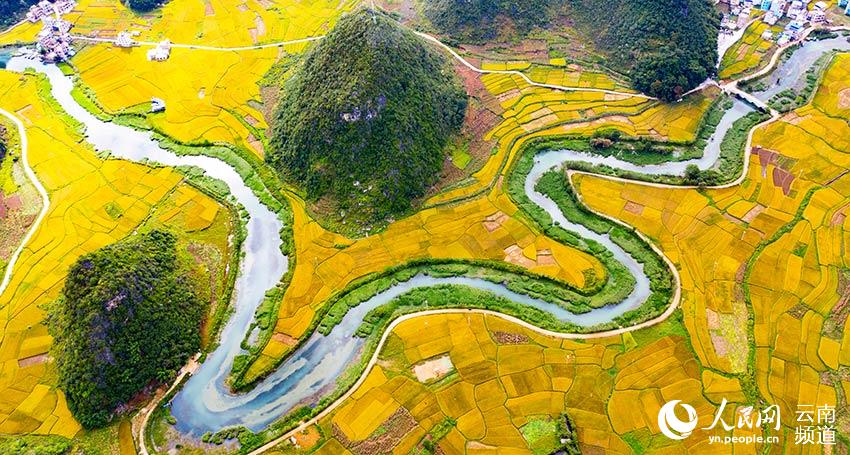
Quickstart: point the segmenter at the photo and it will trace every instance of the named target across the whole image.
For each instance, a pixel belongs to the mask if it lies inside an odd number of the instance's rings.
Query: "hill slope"
[[[151,381],[168,379],[200,346],[200,326],[205,308],[193,291],[186,267],[178,257],[175,236],[164,232],[156,231],[128,238],[82,257],[69,269],[62,297],[51,310],[49,320],[50,333],[55,337],[54,351],[57,361],[60,388],[65,392],[70,409],[79,422],[86,428],[102,426],[109,422],[115,409],[125,403]]]
[[[719,24],[719,14],[707,0],[569,0],[568,4],[577,27],[611,58],[616,66],[627,69],[636,89],[666,100],[673,100],[714,74],[717,61],[717,39]]]
[[[334,29],[307,54],[285,85],[274,120],[270,151],[266,160],[285,176],[298,182],[306,189],[309,200],[331,207],[333,214],[342,214],[346,221],[366,225],[410,210],[412,200],[423,195],[429,185],[435,182],[444,159],[443,150],[449,138],[462,124],[467,102],[466,95],[445,58],[419,38],[382,13],[361,9],[340,20]]]
[[[30,6],[38,2],[38,0],[2,0],[0,3],[0,31],[22,19]]]
[[[548,24],[555,9],[563,5],[563,0],[526,0],[522,1],[508,0],[428,0],[424,9],[425,16],[440,30],[456,38],[477,41],[495,38],[500,34],[511,34],[510,32],[526,33],[536,26],[544,26]]]

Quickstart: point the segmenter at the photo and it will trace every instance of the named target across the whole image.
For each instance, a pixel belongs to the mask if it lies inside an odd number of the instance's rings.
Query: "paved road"
[[[24,168],[24,172],[31,181],[42,198],[42,209],[10,259],[5,271],[2,283],[0,283],[0,296],[5,291],[10,282],[13,269],[17,261],[25,246],[29,241],[47,213],[50,203],[49,197],[46,190],[33,171],[29,164],[28,157],[28,137],[23,123],[14,115],[0,108],[0,115],[4,116],[14,123],[17,128],[20,140],[22,163]]]

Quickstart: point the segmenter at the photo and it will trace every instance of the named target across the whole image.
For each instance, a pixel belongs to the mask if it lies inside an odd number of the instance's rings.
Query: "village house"
[[[163,61],[167,60],[170,56],[171,44],[170,40],[166,39],[158,44],[155,48],[148,51],[147,53],[147,57],[149,61]]]

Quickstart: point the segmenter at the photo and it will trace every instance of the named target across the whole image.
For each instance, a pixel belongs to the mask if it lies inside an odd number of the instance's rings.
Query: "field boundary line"
[[[228,47],[221,47],[189,44],[171,43],[170,48],[178,48],[213,51],[240,51],[257,50],[269,48],[280,47],[293,44],[297,44],[315,41],[323,39],[324,35],[309,37],[300,39],[248,46]],[[72,39],[97,43],[102,43],[115,44],[115,39],[89,37],[78,35],[72,35]],[[134,43],[139,46],[150,46],[155,47],[161,43],[146,41],[135,41]]]
[[[519,76],[527,83],[532,86],[567,92],[592,92],[624,96],[644,98],[650,100],[657,100],[657,98],[638,92],[627,92],[589,87],[582,87],[566,86],[536,82],[532,80],[524,73],[514,70],[487,70],[479,68],[472,64],[450,47],[432,35],[413,30],[413,33],[447,51],[450,55],[472,71],[481,74],[502,74]],[[276,42],[258,45],[235,47],[221,47],[187,44],[173,43],[169,44],[173,48],[215,51],[244,51],[278,47],[322,40],[325,35],[316,36],[287,41]],[[115,40],[107,38],[88,37],[80,35],[72,35],[73,39],[96,43],[115,44]],[[159,46],[158,42],[142,41],[136,41],[135,44],[142,46]]]
[[[639,92],[621,92],[621,91],[587,87],[576,87],[564,86],[553,84],[540,83],[532,80],[525,74],[516,70],[484,70],[473,65],[460,55],[453,49],[435,37],[426,33],[413,30],[413,33],[422,38],[435,44],[448,52],[465,66],[471,70],[480,74],[494,74],[517,75],[530,85],[545,88],[562,91],[583,91],[609,94],[642,98],[652,100],[658,99]]]
[[[0,288],[0,294],[1,296],[10,283],[13,270],[16,263],[26,245],[31,239],[45,217],[50,205],[50,201],[48,193],[30,166],[28,158],[28,139],[25,128],[21,120],[4,109],[0,108],[0,114],[12,121],[18,130],[20,141],[22,161],[25,173],[31,181],[42,198],[42,209],[15,251],[8,262]]]
[[[679,308],[681,301],[681,280],[678,270],[672,262],[651,239],[635,228],[622,221],[597,212],[586,205],[579,194],[579,201],[594,213],[612,221],[634,232],[649,245],[652,250],[662,258],[666,265],[672,272],[674,280],[674,294],[666,310],[661,314],[653,318],[631,326],[590,333],[570,333],[560,332],[544,329],[516,317],[495,311],[483,309],[464,309],[460,308],[425,310],[403,315],[395,319],[385,328],[372,356],[357,381],[342,395],[320,413],[289,431],[258,448],[252,451],[247,455],[259,455],[269,450],[298,433],[313,425],[334,411],[362,386],[377,362],[382,349],[395,328],[403,322],[417,318],[434,315],[457,314],[480,314],[498,317],[537,333],[559,339],[571,339],[588,340],[615,336],[656,325],[665,321]],[[575,189],[571,179],[570,184]]]

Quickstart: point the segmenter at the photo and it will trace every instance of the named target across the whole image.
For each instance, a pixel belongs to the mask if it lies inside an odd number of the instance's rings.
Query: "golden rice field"
[[[676,142],[686,142],[694,139],[702,117],[719,94],[718,90],[711,89],[691,95],[681,102],[674,104],[663,104],[645,98],[619,94],[584,91],[559,91],[532,86],[516,75],[498,74],[484,74],[480,79],[498,103],[503,121],[484,137],[498,144],[494,154],[466,185],[439,193],[429,199],[426,206],[459,200],[490,188],[505,171],[505,164],[513,160],[516,151],[531,139],[565,134],[588,135],[599,129],[616,129],[630,137],[645,137]],[[609,89],[612,79],[605,79],[595,76],[586,80],[603,83],[588,87]],[[538,66],[533,68],[538,71],[531,79],[541,82],[558,76],[543,76]],[[586,73],[575,73],[574,78],[580,80]],[[566,80],[565,86],[572,86]]]
[[[63,393],[54,387],[55,376],[48,353],[52,340],[44,323],[44,306],[55,300],[63,286],[66,270],[80,256],[123,238],[138,229],[163,226],[175,231],[190,251],[198,251],[198,268],[211,278],[211,291],[220,292],[224,282],[223,273],[230,257],[229,234],[232,227],[229,213],[208,197],[183,183],[183,178],[173,170],[153,168],[120,160],[102,160],[82,144],[80,135],[64,118],[41,100],[37,78],[0,71],[0,107],[15,114],[24,122],[29,140],[29,162],[50,195],[51,203],[46,216],[16,264],[9,287],[0,297],[0,316],[6,322],[0,330],[0,359],[2,366],[0,377],[0,434],[56,434],[72,438],[81,428],[70,414]]]
[[[666,446],[666,450],[710,453],[711,447],[693,442],[704,438],[693,437],[683,444],[673,444],[657,432],[656,414],[664,402],[675,397],[693,403],[701,421],[712,419],[717,407],[716,391],[740,395],[740,383],[702,369],[678,322],[669,322],[634,336],[627,335],[582,342],[550,338],[497,317],[474,314],[429,315],[403,322],[394,329],[364,383],[345,401],[317,424],[323,437],[302,449],[321,454],[408,453],[445,421],[453,422],[436,442],[443,454],[531,453],[531,444],[524,436],[523,428],[535,421],[557,419],[565,412],[577,429],[577,436],[583,453],[631,453],[636,450]],[[417,371],[432,362],[449,358],[450,369],[425,379]],[[288,441],[267,453],[299,453]],[[699,430],[696,436],[706,436],[709,432]]]
[[[762,39],[762,34],[767,30],[773,31],[775,37],[783,29],[780,25],[770,26],[760,20],[756,20],[746,30],[742,38],[726,51],[722,57],[718,76],[722,79],[731,79],[754,71],[767,62],[776,46],[774,42]]]
[[[84,85],[90,87],[96,95],[96,100],[106,112],[115,113],[147,103],[154,97],[164,99],[167,111],[149,118],[154,128],[182,142],[191,143],[225,142],[242,146],[260,156],[264,154],[264,141],[261,132],[269,127],[259,109],[261,99],[257,82],[282,54],[302,52],[305,43],[238,52],[206,51],[175,48],[166,62],[151,62],[146,59],[147,46],[124,49],[101,44],[84,47],[72,61]],[[157,42],[167,38],[175,43],[222,47],[250,46],[259,43],[290,41],[324,34],[342,12],[353,8],[353,2],[320,1],[308,4],[293,1],[177,0],[169,2],[160,12],[149,16],[138,16],[131,12],[118,0],[82,0],[66,18],[75,24],[74,34],[112,39],[121,31],[139,32],[136,40]],[[19,41],[32,41],[39,28],[27,23],[0,35],[0,44]]]
[[[17,127],[2,116],[0,120],[0,127],[4,128],[6,133],[6,155],[0,164],[0,276],[4,275],[7,266],[14,252],[19,246],[20,239],[24,237],[40,211],[42,207],[41,199],[35,188],[25,174],[20,157],[21,153]]]
[[[176,0],[167,2],[162,9],[148,15],[137,15],[129,10],[118,0],[81,0],[73,13],[66,17],[75,24],[74,33],[87,36],[113,37],[122,31],[139,31],[137,39],[141,41],[157,41],[168,39],[175,43],[225,47],[249,46],[255,44],[294,40],[324,34],[333,24],[341,11],[353,8],[354,2],[322,0],[311,2],[304,2],[293,0]]]
[[[847,301],[850,291],[848,244],[850,233],[847,211],[850,206],[850,125],[833,115],[847,115],[838,108],[841,79],[847,87],[843,56],[827,72],[823,90],[818,93],[813,104],[789,113],[779,121],[756,131],[753,141],[758,153],[751,156],[748,177],[741,186],[724,190],[693,191],[653,188],[587,176],[574,177],[584,198],[592,208],[626,221],[656,239],[666,254],[676,263],[682,276],[684,320],[701,363],[722,373],[745,372],[748,359],[736,353],[754,348],[755,382],[761,395],[772,403],[778,403],[784,415],[793,415],[798,404],[845,406],[849,380],[838,372],[850,365],[850,329],[847,325]],[[839,421],[839,430],[847,432],[848,421]],[[793,429],[786,429],[782,438],[794,438]],[[754,319],[752,330],[747,327],[748,312]]]
[[[260,357],[248,370],[246,380],[251,380],[267,372],[290,351],[296,340],[305,334],[317,313],[330,298],[356,279],[398,264],[421,258],[491,259],[509,262],[580,288],[584,287],[587,276],[595,276],[597,280],[604,280],[606,271],[595,257],[547,238],[520,214],[504,193],[494,190],[491,195],[457,205],[430,208],[391,224],[384,232],[357,240],[351,240],[326,230],[307,216],[302,200],[291,198],[294,215],[293,225],[297,262],[292,281],[281,303],[274,336],[264,348]]]
[[[146,59],[146,48],[121,49],[103,45],[85,47],[72,61],[78,70],[83,84],[91,88],[96,95],[97,102],[108,112],[116,112],[148,102],[154,97],[165,100],[167,111],[150,116],[150,122],[157,130],[182,142],[191,143],[210,143],[223,142],[240,145],[262,157],[264,151],[262,138],[255,135],[254,129],[265,130],[268,126],[261,112],[248,103],[260,99],[259,88],[256,82],[276,60],[280,51],[275,48],[242,52],[221,52],[174,49],[166,62],[151,62]]]
[[[41,24],[32,24],[27,22],[16,27],[0,32],[0,45],[11,45],[21,43],[30,43],[36,41],[36,36],[41,29]]]

